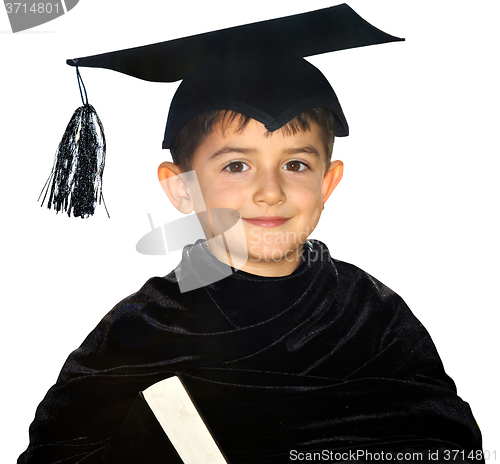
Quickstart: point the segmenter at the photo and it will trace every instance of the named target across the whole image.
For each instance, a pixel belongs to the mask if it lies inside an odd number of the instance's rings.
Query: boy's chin
[[[267,263],[271,265],[285,261],[290,262],[296,262],[300,260],[303,245],[302,243],[298,244],[293,243],[291,244],[286,244],[267,246],[262,246],[262,244],[256,245],[249,244],[248,249],[248,260],[251,262],[259,262],[263,264]]]

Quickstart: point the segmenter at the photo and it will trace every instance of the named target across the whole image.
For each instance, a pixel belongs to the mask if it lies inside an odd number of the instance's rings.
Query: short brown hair
[[[192,169],[192,161],[195,151],[203,141],[213,130],[217,124],[222,124],[222,129],[236,120],[238,124],[237,131],[242,132],[248,123],[252,118],[230,110],[215,110],[203,113],[193,118],[189,123],[184,126],[175,139],[170,149],[173,160],[185,173]],[[310,130],[310,122],[314,122],[318,124],[321,129],[327,157],[327,163],[330,162],[332,153],[335,134],[333,113],[328,108],[313,108],[300,114],[279,129],[286,135],[293,135],[299,131],[304,130]],[[273,134],[269,130],[268,135]]]

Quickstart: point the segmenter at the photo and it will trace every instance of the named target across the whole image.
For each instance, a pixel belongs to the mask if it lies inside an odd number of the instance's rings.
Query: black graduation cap
[[[302,112],[317,107],[329,108],[334,114],[336,136],[348,136],[348,125],[335,93],[327,80],[319,70],[303,58],[305,57],[345,49],[404,40],[385,33],[366,22],[346,4],[310,12],[221,30],[154,44],[86,57],[67,60],[68,65],[76,66],[80,84],[79,67],[96,67],[110,69],[152,82],[173,82],[183,79],[171,103],[163,144],[163,148],[169,148],[179,132],[193,117],[210,110],[233,110],[260,121],[271,131],[278,129]],[[92,110],[89,119],[99,120]],[[84,88],[80,87],[85,106],[90,106],[83,98]]]

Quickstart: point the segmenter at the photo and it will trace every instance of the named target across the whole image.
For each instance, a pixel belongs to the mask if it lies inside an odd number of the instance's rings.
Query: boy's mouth
[[[253,225],[260,227],[269,227],[267,228],[277,227],[283,224],[289,220],[289,218],[280,217],[274,216],[276,217],[270,217],[263,216],[265,217],[243,218],[243,220]]]

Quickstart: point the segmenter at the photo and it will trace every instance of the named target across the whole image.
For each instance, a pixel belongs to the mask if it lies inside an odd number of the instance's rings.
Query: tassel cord
[[[83,105],[88,105],[88,98],[85,86],[83,82],[83,80],[80,74],[78,66],[76,66],[76,68],[77,80],[81,97]],[[83,93],[82,91],[83,88]],[[85,99],[84,97],[85,94]]]

